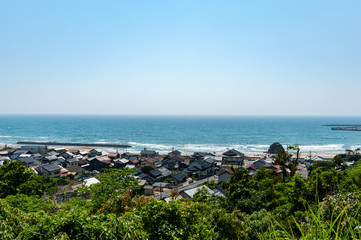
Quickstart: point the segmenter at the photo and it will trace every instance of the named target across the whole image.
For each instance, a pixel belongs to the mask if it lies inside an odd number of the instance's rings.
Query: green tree
[[[289,168],[289,166],[290,160],[292,156],[293,155],[284,150],[283,150],[279,152],[278,151],[276,158],[274,162],[275,165],[280,165],[282,172],[283,177],[285,178],[289,175],[288,173],[288,169],[291,173],[292,172]]]
[[[89,192],[94,209],[99,209],[103,203],[109,200],[112,201],[116,199],[118,195],[124,194],[127,189],[131,189],[136,191],[140,189],[137,178],[134,178],[134,171],[127,168],[123,169],[106,169],[103,174],[99,175],[100,183],[93,184],[89,188],[85,187],[81,190],[84,192]]]
[[[36,195],[41,196],[44,192],[45,188],[47,187],[46,182],[46,177],[39,176],[31,169],[26,169],[25,163],[17,161],[5,161],[3,166],[0,169],[0,198],[4,198],[9,195],[15,195],[19,193],[30,195]]]

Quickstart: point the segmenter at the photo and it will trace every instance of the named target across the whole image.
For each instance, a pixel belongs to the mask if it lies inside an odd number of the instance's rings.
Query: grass
[[[352,214],[348,208],[348,206],[344,206],[342,210],[339,213],[334,207],[330,219],[327,219],[324,214],[324,203],[318,206],[316,210],[313,210],[309,207],[305,221],[300,222],[293,217],[293,220],[287,224],[279,222],[272,216],[268,214],[269,227],[260,239],[294,239],[311,240],[320,239],[324,240],[335,239],[361,239],[361,223],[358,215],[361,205],[359,205],[356,211]],[[296,225],[298,231],[292,230],[292,225]]]

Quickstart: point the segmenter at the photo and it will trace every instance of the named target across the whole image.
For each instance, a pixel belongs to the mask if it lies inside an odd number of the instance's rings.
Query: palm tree
[[[286,177],[288,174],[287,170],[288,166],[289,163],[292,156],[293,155],[287,152],[283,149],[282,151],[278,152],[276,158],[274,162],[275,165],[280,165],[282,172],[283,177]]]

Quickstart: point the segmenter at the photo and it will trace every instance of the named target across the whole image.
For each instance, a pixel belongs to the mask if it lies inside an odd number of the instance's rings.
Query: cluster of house
[[[227,181],[233,173],[230,167],[243,167],[247,169],[249,175],[254,175],[260,168],[276,168],[276,171],[282,171],[279,166],[273,164],[275,155],[267,155],[270,157],[254,160],[246,160],[244,154],[234,149],[228,150],[221,155],[217,155],[205,152],[196,152],[191,155],[183,156],[180,152],[176,150],[161,156],[155,151],[144,149],[139,154],[111,152],[106,152],[101,149],[94,149],[83,151],[76,149],[71,149],[59,148],[49,149],[45,146],[22,146],[17,149],[4,149],[0,151],[0,166],[2,160],[7,159],[21,161],[25,163],[26,167],[32,169],[38,173],[51,177],[55,177],[82,176],[88,173],[95,174],[100,174],[100,169],[117,168],[127,168],[134,169],[135,177],[139,180],[139,184],[144,186],[144,193],[147,195],[152,195],[156,192],[162,192],[166,189],[170,189],[188,184],[196,189],[198,183],[204,183],[203,179],[211,178],[217,182]],[[96,183],[96,178],[88,180],[88,184],[92,183]],[[207,190],[218,192],[217,189],[207,189]],[[302,173],[300,165],[297,172]],[[269,152],[275,151],[270,146]],[[79,182],[73,185],[82,185]],[[191,189],[184,189],[187,191]]]

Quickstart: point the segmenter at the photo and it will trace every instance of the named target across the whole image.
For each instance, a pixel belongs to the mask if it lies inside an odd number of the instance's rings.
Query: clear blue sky
[[[0,0],[0,77],[2,101],[0,114],[132,114],[171,115],[175,114],[222,115],[361,115],[358,109],[361,99],[361,1],[312,0],[308,1],[193,1],[148,1],[73,1]]]

